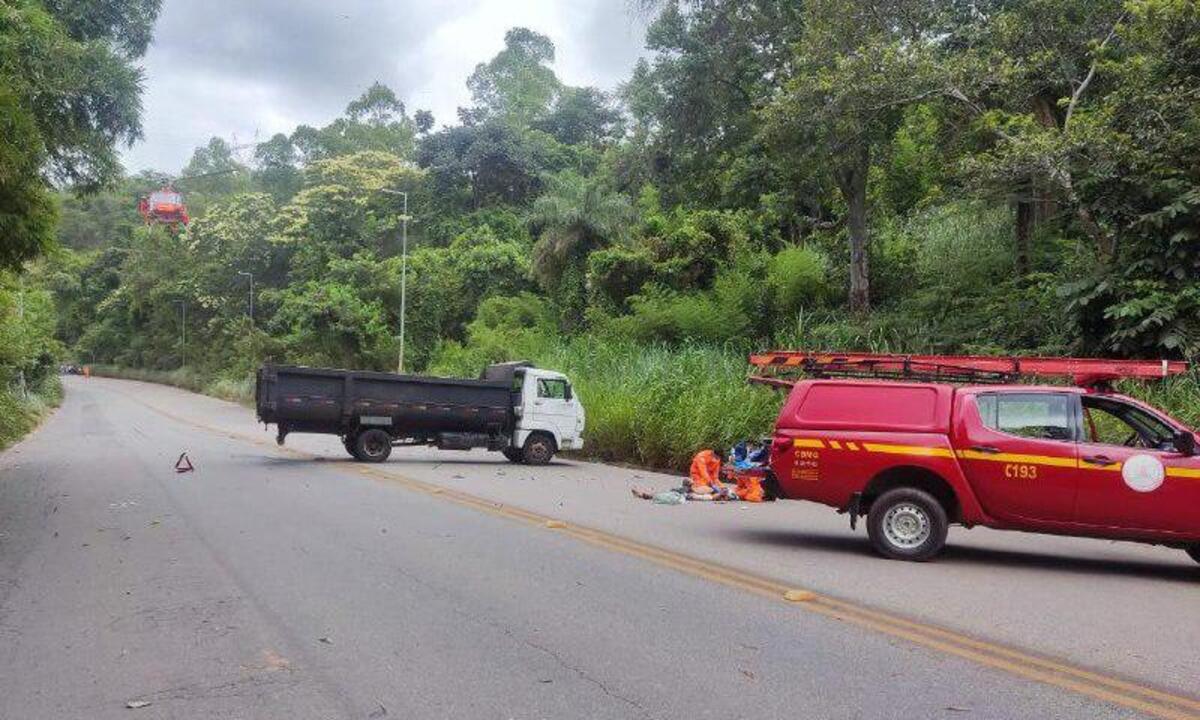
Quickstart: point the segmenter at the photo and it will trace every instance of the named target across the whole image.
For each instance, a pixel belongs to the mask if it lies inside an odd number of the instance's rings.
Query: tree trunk
[[[850,251],[850,279],[849,302],[851,311],[858,313],[867,312],[870,308],[869,249],[870,239],[867,224],[867,198],[866,185],[870,160],[869,148],[863,146],[854,151],[837,173],[838,187],[848,207],[847,221]]]
[[[1036,220],[1036,207],[1032,198],[1026,196],[1024,191],[1019,191],[1016,201],[1015,245],[1014,249],[1015,265],[1015,272],[1018,277],[1024,277],[1030,272],[1031,266],[1030,254],[1031,240]]]

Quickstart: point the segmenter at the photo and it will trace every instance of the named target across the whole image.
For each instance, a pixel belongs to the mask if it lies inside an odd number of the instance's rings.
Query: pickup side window
[[[538,384],[538,397],[544,398],[564,400],[568,399],[567,381],[559,379],[539,379]]]
[[[1111,398],[1084,396],[1082,400],[1084,419],[1084,442],[1098,444],[1143,448],[1168,451],[1173,450],[1173,438],[1176,430],[1164,421],[1139,408]]]
[[[1051,393],[995,393],[978,396],[977,404],[983,424],[992,430],[1021,437],[1048,440],[1071,441],[1075,438],[1072,401],[1067,395]]]

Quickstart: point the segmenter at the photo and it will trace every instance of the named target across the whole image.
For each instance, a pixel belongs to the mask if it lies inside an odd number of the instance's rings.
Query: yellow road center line
[[[800,610],[812,612],[998,670],[1167,720],[1200,720],[1200,700],[1073,666],[1006,646],[794,586],[598,530],[571,524],[542,514],[507,505],[468,493],[369,467],[357,467],[361,474],[490,514],[538,526],[557,529],[559,533],[681,572],[783,602]],[[127,398],[169,418],[223,437],[235,437],[232,433],[175,415],[127,394]],[[235,436],[258,446],[272,447],[293,456],[314,459],[320,456],[288,448],[240,433]],[[806,602],[787,602],[788,593],[803,593]],[[909,450],[914,446],[881,446]],[[865,444],[869,451],[888,452],[892,450],[873,450],[871,444]],[[939,448],[918,448],[930,451],[951,451]]]

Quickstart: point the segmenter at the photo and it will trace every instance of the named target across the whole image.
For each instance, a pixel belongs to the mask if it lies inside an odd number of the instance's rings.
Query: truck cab
[[[770,463],[780,496],[823,503],[850,515],[852,527],[864,515],[873,547],[886,558],[928,560],[941,550],[950,524],[1155,543],[1180,547],[1200,562],[1200,462],[1195,431],[1153,407],[1100,386],[1082,387],[1000,383],[976,386],[857,378],[804,380],[794,383],[776,423]]]
[[[517,420],[512,439],[512,447],[524,449],[530,437],[539,433],[552,437],[557,450],[582,450],[585,419],[584,408],[575,394],[568,378],[563,373],[531,367],[517,368],[513,374],[514,390],[517,394],[513,404]]]

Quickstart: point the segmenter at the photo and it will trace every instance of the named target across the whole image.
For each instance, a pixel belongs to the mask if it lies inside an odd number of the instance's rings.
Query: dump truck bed
[[[389,426],[397,433],[416,435],[449,432],[471,432],[497,434],[509,432],[514,424],[514,393],[511,381],[460,379],[332,369],[268,365],[259,370],[256,386],[256,408],[259,421],[277,424],[288,432],[310,432],[340,434],[361,424]]]

